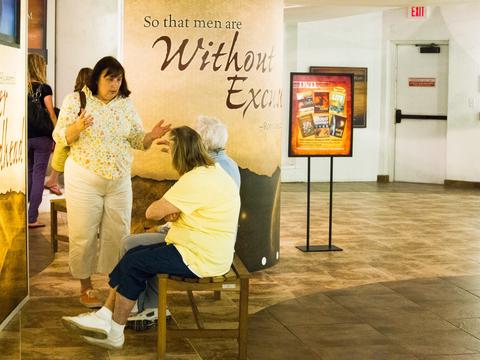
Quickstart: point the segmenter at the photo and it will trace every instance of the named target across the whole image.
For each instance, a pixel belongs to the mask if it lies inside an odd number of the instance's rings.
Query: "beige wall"
[[[55,54],[56,60],[55,85],[56,105],[60,107],[65,96],[72,91],[77,73],[83,67],[93,67],[101,57],[109,55],[119,57],[120,27],[119,23],[121,0],[84,0],[80,1],[72,0],[56,1],[56,41]]]

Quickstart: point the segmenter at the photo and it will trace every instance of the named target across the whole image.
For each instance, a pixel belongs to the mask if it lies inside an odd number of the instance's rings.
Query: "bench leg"
[[[167,297],[167,292],[168,278],[159,278],[158,285],[158,305],[157,344],[158,360],[165,360],[166,356],[166,319]]]
[[[50,203],[50,208],[51,236],[51,242],[52,250],[54,254],[57,252],[58,248],[57,238],[58,230],[57,209],[56,211],[54,203]]]
[[[240,293],[239,316],[239,336],[238,341],[239,349],[238,360],[247,360],[247,341],[248,319],[248,305],[249,283],[249,279],[240,279]]]

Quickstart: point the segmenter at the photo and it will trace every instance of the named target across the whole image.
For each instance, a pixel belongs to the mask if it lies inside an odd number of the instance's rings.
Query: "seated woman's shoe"
[[[99,308],[103,305],[103,301],[100,300],[98,296],[98,291],[93,289],[88,289],[83,292],[82,293],[80,297],[80,303],[89,308]]]
[[[44,188],[49,190],[52,193],[56,195],[62,195],[62,193],[58,185],[56,184],[51,186],[45,185]]]

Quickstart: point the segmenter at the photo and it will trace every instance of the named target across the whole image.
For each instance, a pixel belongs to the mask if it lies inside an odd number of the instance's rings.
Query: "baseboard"
[[[469,189],[480,189],[480,182],[463,181],[455,180],[444,180],[444,185],[447,186],[458,188]]]
[[[389,181],[389,175],[377,175],[377,182],[380,183],[388,183]]]
[[[21,309],[28,301],[30,299],[28,294],[15,308],[4,320],[0,325],[0,332],[3,330],[12,319]]]

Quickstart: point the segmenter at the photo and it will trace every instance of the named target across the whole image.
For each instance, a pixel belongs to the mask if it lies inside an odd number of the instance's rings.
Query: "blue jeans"
[[[110,287],[114,288],[118,286],[117,292],[131,300],[137,300],[146,287],[147,280],[154,278],[157,273],[161,273],[190,278],[198,278],[185,264],[180,254],[174,245],[163,242],[161,243],[144,246],[138,246],[129,250],[123,257],[111,273],[109,283]]]
[[[134,234],[127,236],[122,240],[123,244],[123,254],[124,254],[135,247],[142,245],[151,245],[165,242],[165,238],[169,229],[168,227],[163,227],[159,232],[151,233]],[[139,313],[146,309],[156,308],[158,305],[158,283],[156,277],[153,277],[147,280],[145,289],[139,296],[137,300],[137,306]]]

